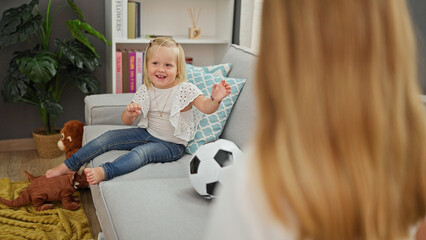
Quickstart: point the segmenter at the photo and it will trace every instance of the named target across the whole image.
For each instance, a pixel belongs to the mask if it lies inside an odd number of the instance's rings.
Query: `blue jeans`
[[[132,128],[127,129],[110,130],[85,145],[65,161],[65,165],[72,171],[77,171],[83,165],[98,156],[110,150],[128,150],[131,151],[119,157],[112,162],[108,162],[101,165],[105,173],[105,181],[113,178],[133,171],[149,163],[168,162],[174,161],[179,159],[185,154],[185,145],[173,143],[158,139],[149,134],[145,128]]]

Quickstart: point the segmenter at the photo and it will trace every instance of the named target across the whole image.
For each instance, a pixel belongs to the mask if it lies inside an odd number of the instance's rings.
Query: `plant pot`
[[[57,144],[61,137],[60,136],[60,129],[55,129],[55,133],[47,135],[46,136],[46,132],[44,128],[38,128],[33,131],[33,138],[35,142],[39,158],[53,158],[61,156],[64,153],[59,149]]]

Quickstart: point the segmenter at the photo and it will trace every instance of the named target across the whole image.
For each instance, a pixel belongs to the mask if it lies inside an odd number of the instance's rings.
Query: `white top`
[[[289,226],[282,226],[272,217],[263,192],[261,193],[258,185],[253,183],[253,174],[250,170],[250,159],[246,159],[249,161],[239,161],[233,170],[231,175],[227,178],[223,188],[219,189],[218,197],[214,200],[211,212],[212,213],[204,240],[218,240],[216,239],[226,240],[296,240],[296,230],[297,220],[292,213],[291,209],[285,207],[285,211],[290,224]],[[408,239],[415,240],[415,234],[419,225],[410,228],[410,236]],[[248,154],[245,156],[251,156],[254,154]]]
[[[219,189],[218,197],[213,200],[213,204],[211,212],[212,214],[209,220],[207,232],[205,240],[215,240],[219,239],[224,240],[278,240],[292,240],[296,239],[293,232],[289,229],[284,228],[267,213],[269,213],[263,193],[260,193],[260,189],[251,185],[251,174],[245,159],[242,161],[238,161],[232,170],[230,175],[226,177],[222,188]],[[252,154],[245,154],[246,157]]]
[[[142,116],[138,125],[140,128],[146,128],[149,133],[155,137],[165,141],[172,142],[185,145],[194,138],[197,125],[203,114],[194,107],[186,112],[180,112],[202,93],[195,85],[186,82],[167,89],[161,89],[152,87],[148,90],[145,85],[140,86],[134,96],[132,101],[141,105],[142,111]]]

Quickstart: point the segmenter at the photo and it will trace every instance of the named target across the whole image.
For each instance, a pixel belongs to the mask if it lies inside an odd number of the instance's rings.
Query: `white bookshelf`
[[[115,78],[116,74],[115,63],[115,54],[117,50],[128,49],[137,49],[144,50],[149,40],[144,36],[149,35],[167,35],[172,36],[175,40],[181,44],[187,57],[193,57],[193,64],[200,66],[210,65],[219,63],[232,40],[232,35],[234,4],[234,0],[138,0],[141,4],[141,38],[135,39],[128,39],[118,35],[115,30],[116,8],[115,4],[117,0],[106,0],[105,7],[105,30],[107,39],[112,42],[112,46],[107,46],[106,61],[107,93],[115,93]],[[188,39],[188,28],[192,26],[187,10],[189,8],[201,8],[201,13],[199,19],[198,26],[201,30],[201,39]],[[127,16],[123,15],[126,20]],[[126,0],[120,0],[126,2]]]

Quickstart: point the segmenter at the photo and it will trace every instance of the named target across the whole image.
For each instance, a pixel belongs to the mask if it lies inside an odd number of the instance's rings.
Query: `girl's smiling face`
[[[152,48],[150,51],[151,55],[148,60],[147,69],[149,79],[156,88],[165,89],[172,87],[176,84],[177,66],[177,60],[176,55],[173,48],[166,47],[152,46]]]

